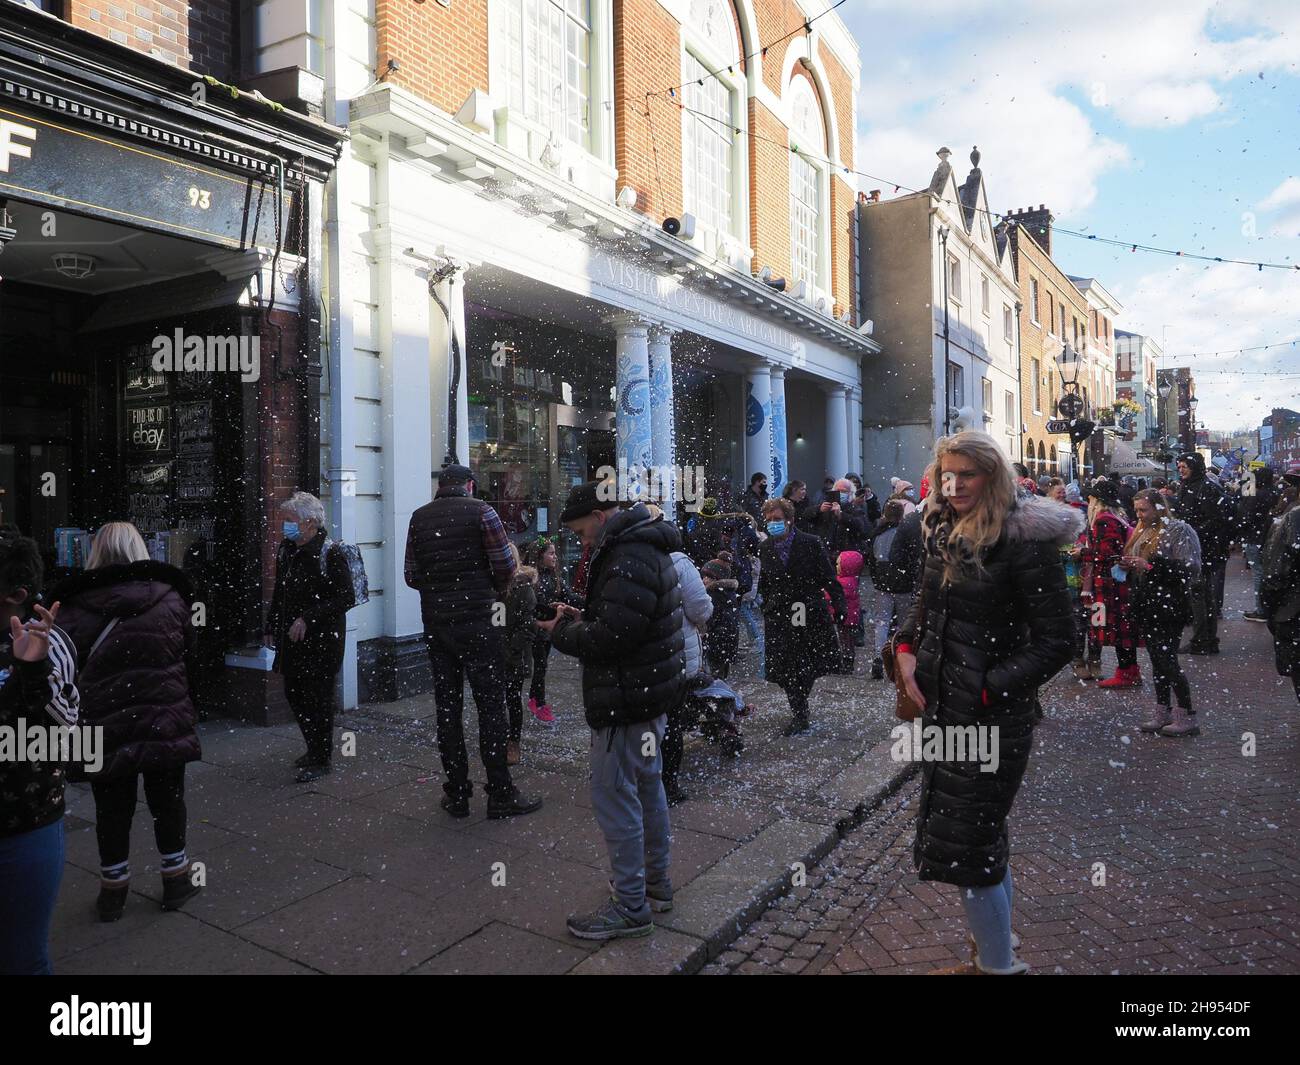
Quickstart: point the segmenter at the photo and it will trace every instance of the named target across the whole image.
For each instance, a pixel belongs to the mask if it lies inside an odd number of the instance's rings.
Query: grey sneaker
[[[663,913],[670,912],[673,907],[673,890],[669,880],[656,884],[647,883],[645,890],[646,899],[652,912],[657,913]],[[612,880],[608,880],[611,894],[615,894],[615,888]]]
[[[639,922],[622,914],[611,899],[602,908],[591,914],[570,916],[566,922],[569,932],[579,938],[590,940],[605,940],[648,936],[655,930],[651,920]]]

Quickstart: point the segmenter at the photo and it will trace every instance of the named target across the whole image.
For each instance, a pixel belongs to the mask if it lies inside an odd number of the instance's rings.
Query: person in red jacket
[[[1140,670],[1137,663],[1138,637],[1130,612],[1130,584],[1127,572],[1119,565],[1131,528],[1120,514],[1122,506],[1117,488],[1112,481],[1100,479],[1085,491],[1089,501],[1086,545],[1082,553],[1083,573],[1081,600],[1088,615],[1091,657],[1100,658],[1100,647],[1115,646],[1118,662],[1116,673],[1097,685],[1106,688],[1132,688],[1141,686]]]

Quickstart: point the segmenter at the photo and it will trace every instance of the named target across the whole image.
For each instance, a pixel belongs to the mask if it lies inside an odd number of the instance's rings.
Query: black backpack
[[[368,580],[362,556],[357,545],[345,542],[326,539],[319,556],[322,576],[327,576],[328,557],[332,549],[338,549],[346,560],[353,592],[353,600],[348,609],[367,603],[369,599]]]
[[[890,561],[891,549],[899,529],[895,526],[881,531],[873,539],[870,545],[869,570],[874,586],[880,591],[890,594],[899,594],[909,591],[907,574],[898,566]]]

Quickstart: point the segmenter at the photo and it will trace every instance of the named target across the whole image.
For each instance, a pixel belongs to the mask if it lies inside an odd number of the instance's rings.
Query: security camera
[[[666,217],[662,224],[663,230],[670,235],[678,237],[684,241],[693,239],[695,228],[695,217],[689,213],[683,213],[680,219],[672,216]]]
[[[769,287],[777,291],[784,291],[786,287],[786,279],[782,277],[774,277],[773,272],[770,266],[764,266],[759,273],[759,280]]]
[[[616,198],[616,203],[620,206],[629,209],[633,208],[636,204],[638,200],[638,194],[636,190],[630,186],[625,186],[618,191]]]

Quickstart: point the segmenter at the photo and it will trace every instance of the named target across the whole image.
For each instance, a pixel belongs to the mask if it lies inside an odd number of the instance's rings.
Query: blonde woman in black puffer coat
[[[922,519],[926,554],[920,592],[899,632],[897,664],[912,698],[924,708],[923,727],[940,726],[946,738],[974,726],[989,730],[981,735],[976,759],[969,747],[945,746],[938,759],[922,761],[922,787],[914,855],[921,879],[958,885],[972,936],[972,962],[944,972],[1023,973],[1028,967],[1014,956],[1011,923],[1012,892],[1007,818],[1027,765],[1037,716],[1037,690],[1071,660],[1073,629],[1060,546],[1072,542],[1082,529],[1083,516],[1070,507],[1039,496],[1017,498],[1014,474],[1003,450],[989,434],[971,431],[941,439],[926,477],[936,490],[926,497]]]

